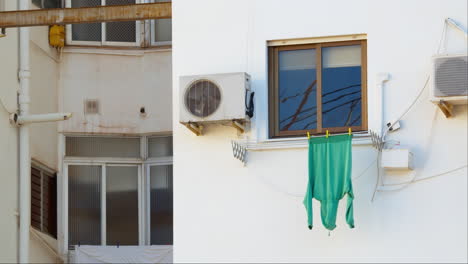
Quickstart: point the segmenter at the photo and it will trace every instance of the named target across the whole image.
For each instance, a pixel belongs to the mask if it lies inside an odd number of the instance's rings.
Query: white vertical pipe
[[[31,197],[30,192],[30,177],[29,126],[25,124],[19,128],[19,181],[19,206],[20,216],[19,239],[19,263],[29,263],[29,239],[30,217],[30,201]],[[21,27],[19,30],[19,79],[20,83],[19,92],[19,115],[27,115],[29,112],[29,104],[30,100],[29,95],[29,80],[30,76],[29,65],[29,27]],[[29,0],[19,0],[19,10],[25,10],[29,9]]]
[[[383,136],[386,127],[385,124],[385,115],[384,110],[385,112],[384,105],[384,85],[389,79],[389,74],[387,73],[381,73],[377,74],[377,89],[376,93],[377,97],[377,102],[379,102],[381,106],[377,108],[379,113],[378,112],[378,116],[380,119],[379,129],[378,134],[382,136]]]

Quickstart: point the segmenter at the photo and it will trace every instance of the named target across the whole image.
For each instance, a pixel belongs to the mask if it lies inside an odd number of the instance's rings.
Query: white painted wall
[[[391,79],[384,88],[385,120],[398,117],[413,100],[423,86],[430,69],[430,60],[437,50],[445,18],[450,17],[462,23],[467,21],[467,2],[462,0],[444,1],[337,1],[282,1],[278,0],[232,1],[173,1],[173,74],[174,176],[176,189],[174,198],[175,216],[175,262],[182,262],[381,262],[467,262],[467,168],[440,177],[412,184],[399,191],[377,193],[375,201],[371,203],[376,177],[375,163],[369,170],[364,171],[376,158],[375,151],[369,146],[353,146],[353,177],[361,176],[354,181],[356,229],[348,230],[342,210],[338,216],[337,229],[330,234],[321,226],[318,203],[314,204],[315,229],[307,230],[305,209],[301,203],[307,180],[307,153],[305,148],[250,152],[246,168],[232,157],[230,140],[237,139],[236,130],[226,127],[207,127],[205,136],[197,137],[178,123],[179,101],[179,77],[184,75],[247,71],[252,77],[252,85],[256,95],[256,113],[249,139],[265,140],[267,127],[267,65],[266,40],[368,33],[368,67],[369,127],[375,129],[379,125],[376,77],[379,72],[390,72]],[[447,119],[428,100],[428,88],[402,122],[403,128],[388,137],[399,141],[414,152],[416,171],[407,173],[391,174],[386,177],[388,182],[401,182],[411,179],[414,172],[419,179],[467,165],[467,106],[455,108],[455,118]],[[466,53],[466,40],[449,28],[446,43],[448,53]]]
[[[48,26],[42,27],[34,27],[30,29],[30,66],[31,64],[30,95],[31,99],[30,106],[30,114],[54,113],[58,111],[58,91],[59,69],[59,52],[48,45]],[[58,124],[55,122],[50,123],[38,123],[30,125],[30,145],[31,158],[37,160],[55,171],[59,170],[57,149],[58,137],[57,128]],[[30,261],[36,263],[58,263],[59,259],[56,257],[57,247],[57,240],[45,234],[35,231],[40,236],[47,237],[47,245],[37,236],[30,232]],[[36,8],[32,4],[31,8]]]
[[[62,112],[73,112],[73,117],[62,124],[60,131],[66,133],[135,134],[143,133],[166,132],[172,131],[172,103],[170,99],[172,95],[171,72],[171,50],[107,50],[92,48],[66,48],[64,52],[60,78],[61,92],[60,104]],[[100,103],[100,115],[84,115],[84,99],[98,99]],[[145,107],[146,117],[140,116],[140,107]]]
[[[53,113],[58,111],[58,100],[59,62],[59,52],[48,45],[48,26],[43,27],[33,27],[30,29],[31,35],[30,51],[31,56],[30,60],[31,64],[31,85],[30,90],[31,98],[30,111],[32,114]],[[32,124],[30,129],[31,145],[31,156],[56,171],[58,170],[57,155],[57,121],[50,123],[42,123]]]
[[[18,223],[17,219],[18,203],[18,147],[17,128],[10,125],[8,112],[12,113],[17,111],[17,92],[19,88],[18,77],[18,38],[17,29],[7,29],[7,36],[0,39],[0,98],[7,109],[0,105],[0,167],[2,171],[1,175],[3,180],[0,189],[2,196],[0,200],[0,262],[17,262],[18,246]],[[37,27],[31,29],[31,85],[30,89],[31,103],[31,113],[57,112],[57,91],[58,74],[57,53],[48,46],[48,27]],[[31,156],[57,171],[57,124],[33,124],[31,128]],[[51,251],[46,249],[37,239],[31,238],[30,245],[30,262],[54,263],[56,259]],[[9,0],[1,2],[0,11],[17,10],[17,1]],[[50,238],[49,244],[56,244],[56,240]]]
[[[17,108],[17,98],[16,93],[19,86],[17,76],[18,62],[17,58],[18,50],[17,46],[18,38],[18,33],[17,29],[7,29],[7,36],[0,39],[0,163],[2,184],[0,184],[0,191],[1,195],[0,204],[0,262],[17,262],[17,227],[18,223],[16,214],[17,210],[18,182],[18,145],[17,129],[11,126],[9,122],[9,112],[15,112]],[[0,6],[0,10],[5,7],[4,11],[16,9],[16,3],[13,1],[5,1]],[[2,104],[7,108],[8,112],[2,106]]]

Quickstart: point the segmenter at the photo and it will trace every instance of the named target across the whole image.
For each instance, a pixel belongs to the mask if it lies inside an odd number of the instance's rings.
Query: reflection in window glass
[[[106,166],[106,239],[107,245],[138,245],[139,232],[138,213],[138,166]]]
[[[150,204],[151,208],[150,213],[151,235],[151,245],[173,245],[173,188],[172,165],[161,165],[159,166],[151,166],[150,171]]]
[[[303,50],[280,51],[279,54],[279,103],[279,131],[315,129],[317,124],[316,103],[316,91],[317,86],[316,79],[316,53],[315,49],[307,49]]]
[[[322,49],[322,102],[323,128],[356,126],[361,126],[361,45],[354,45],[352,46],[328,47]]]

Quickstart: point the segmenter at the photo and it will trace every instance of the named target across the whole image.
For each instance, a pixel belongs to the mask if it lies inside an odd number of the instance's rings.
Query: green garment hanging
[[[352,135],[336,135],[338,136],[320,137],[309,139],[309,180],[306,194],[303,202],[307,211],[309,229],[312,229],[313,222],[312,197],[321,202],[321,214],[322,224],[329,230],[333,230],[336,226],[336,219],[339,200],[340,200],[347,194],[346,220],[350,228],[354,228],[353,205],[353,201],[354,197],[352,189],[351,175],[352,161],[352,154],[351,145]]]

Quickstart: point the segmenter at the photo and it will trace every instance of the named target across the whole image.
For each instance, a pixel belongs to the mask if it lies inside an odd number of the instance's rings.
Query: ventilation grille
[[[186,91],[185,96],[185,104],[189,112],[195,116],[204,118],[214,113],[218,108],[220,104],[221,100],[221,95],[220,90],[218,86],[212,82],[208,80],[198,80],[190,85]]]
[[[455,96],[464,96],[468,95],[468,65],[467,56],[460,56],[456,57],[446,57],[436,58],[434,62],[434,70],[435,68],[434,77],[434,96],[438,97]]]
[[[84,112],[86,115],[91,114],[99,114],[99,101],[96,99],[88,99],[84,101]]]

